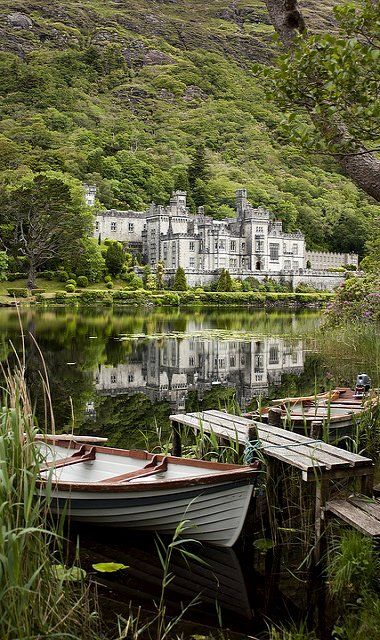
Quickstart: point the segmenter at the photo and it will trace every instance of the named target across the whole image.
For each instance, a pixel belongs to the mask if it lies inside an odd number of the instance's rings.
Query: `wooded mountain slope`
[[[235,188],[248,187],[251,203],[268,207],[291,230],[301,226],[310,247],[346,251],[361,251],[370,231],[370,222],[375,214],[375,205],[342,175],[331,158],[308,155],[288,142],[280,113],[266,98],[262,79],[256,78],[253,63],[270,64],[275,45],[264,2],[257,0],[203,2],[199,0],[143,0],[31,1],[2,2],[0,8],[0,180],[16,181],[29,172],[52,170],[70,174],[79,181],[97,182],[100,202],[107,207],[143,209],[150,201],[165,203],[174,187],[190,189],[193,202],[204,201],[208,212],[217,217],[232,214]],[[314,29],[334,30],[330,1],[308,0],[305,12]],[[192,162],[190,183],[188,169]]]

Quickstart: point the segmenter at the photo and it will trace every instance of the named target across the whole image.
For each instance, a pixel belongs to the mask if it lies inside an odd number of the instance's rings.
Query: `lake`
[[[19,318],[16,309],[0,309],[0,361],[15,363],[15,351],[21,354],[24,333],[26,375],[38,419],[43,423],[45,410],[41,398],[41,373],[46,367],[57,428],[74,429],[78,433],[107,436],[113,446],[151,448],[170,439],[169,415],[176,412],[221,408],[250,408],[269,398],[311,393],[341,385],[354,385],[356,375],[364,369],[378,384],[379,362],[370,343],[364,357],[356,347],[358,340],[348,332],[338,348],[328,332],[323,338],[318,332],[321,322],[321,312],[269,312],[245,309],[190,309],[87,308],[21,309]],[[286,569],[281,578],[281,591],[272,576],[280,570],[275,557],[269,562],[267,553],[247,537],[233,550],[204,548],[195,550],[211,568],[205,572],[203,564],[185,563],[179,555],[172,566],[176,577],[167,594],[168,610],[176,614],[180,602],[189,602],[201,591],[201,603],[191,608],[186,617],[215,626],[228,626],[245,633],[255,633],[265,628],[265,617],[282,621],[287,616],[296,619],[305,616],[307,602],[304,575],[293,576],[302,561],[301,549],[296,531],[295,542],[286,549]],[[113,612],[128,611],[129,601],[149,609],[160,594],[160,567],[153,537],[124,532],[90,531],[81,531],[82,562],[90,571],[92,562],[108,560],[125,563],[130,568],[122,576],[102,579],[114,601]],[[250,528],[257,538],[266,538],[256,521]]]

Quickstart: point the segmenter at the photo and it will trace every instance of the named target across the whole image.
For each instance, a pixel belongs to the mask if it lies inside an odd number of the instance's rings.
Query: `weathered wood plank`
[[[380,520],[378,520],[364,511],[360,508],[351,503],[346,500],[334,499],[327,502],[326,506],[326,510],[338,517],[348,524],[365,534],[374,537],[380,536]]]
[[[295,442],[310,442],[310,437],[285,429],[276,427],[238,416],[234,416],[220,411],[213,410],[213,411],[202,412],[203,415],[207,414],[230,420],[242,425],[250,424],[254,423],[260,431],[269,432],[280,436],[288,440],[292,440]],[[372,466],[372,460],[364,456],[343,450],[327,443],[320,443],[321,450],[327,453],[331,453],[336,458],[349,461],[354,464],[358,464],[361,466],[366,463],[370,466]]]
[[[380,501],[366,497],[351,496],[348,498],[348,502],[359,508],[366,513],[379,521],[380,525]]]

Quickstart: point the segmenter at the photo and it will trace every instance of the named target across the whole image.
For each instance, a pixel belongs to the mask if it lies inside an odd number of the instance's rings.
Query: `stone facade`
[[[353,265],[358,269],[358,255],[349,253],[336,253],[312,251],[306,251],[305,256],[306,266],[318,270],[325,271],[325,270],[349,265]]]
[[[327,269],[348,264],[358,264],[358,256],[353,254],[338,254],[306,251],[304,235],[300,232],[287,233],[282,230],[282,222],[274,219],[270,212],[261,207],[255,208],[249,203],[246,189],[236,191],[236,217],[217,220],[205,215],[203,208],[199,207],[196,214],[190,213],[186,201],[186,192],[177,190],[173,193],[168,206],[152,204],[147,212],[109,210],[97,213],[95,219],[94,236],[103,240],[110,238],[127,244],[132,251],[141,253],[144,261],[154,269],[158,262],[164,263],[166,277],[172,278],[179,266],[184,269],[189,285],[193,286],[207,284],[213,281],[222,269],[228,269],[233,277],[244,279],[252,275],[260,280],[268,277],[290,281],[306,282],[322,289],[330,289],[341,281],[342,275],[333,278],[327,277]],[[86,185],[86,200],[89,205],[95,204],[94,187]]]

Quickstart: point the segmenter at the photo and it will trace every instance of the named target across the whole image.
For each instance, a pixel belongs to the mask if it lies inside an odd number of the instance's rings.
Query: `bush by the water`
[[[328,323],[333,324],[356,321],[373,322],[380,320],[380,275],[369,274],[362,277],[355,277],[347,279],[337,290],[335,298],[327,307],[327,319]]]
[[[7,291],[10,296],[18,298],[24,298],[28,297],[28,289],[26,288],[8,288]]]

